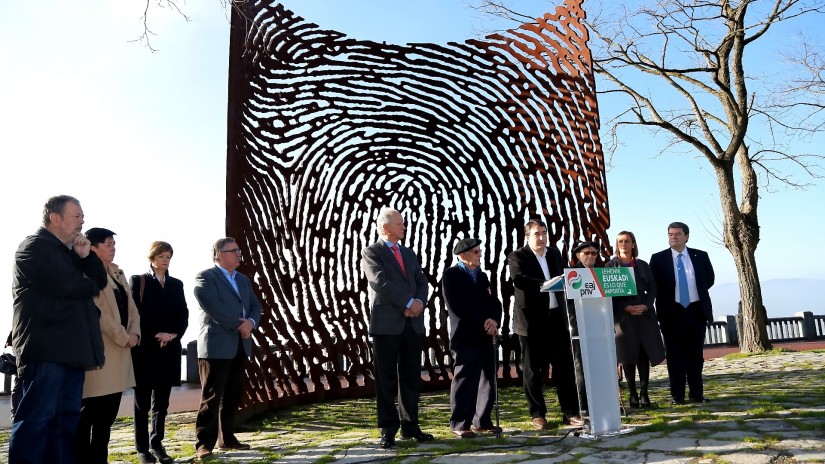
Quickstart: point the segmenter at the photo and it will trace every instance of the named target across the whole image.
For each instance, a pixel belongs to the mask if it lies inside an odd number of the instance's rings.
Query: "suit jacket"
[[[502,305],[499,299],[492,294],[491,287],[488,277],[483,271],[479,272],[475,283],[468,273],[458,265],[446,269],[442,281],[443,293],[450,320],[450,349],[455,350],[465,348],[475,348],[492,344],[491,337],[484,331],[484,322],[488,319],[493,319],[500,327],[502,314]]]
[[[515,287],[514,298],[513,332],[518,335],[529,336],[531,328],[537,330],[535,334],[539,336],[546,335],[547,325],[550,319],[549,308],[549,293],[540,291],[540,287],[546,280],[535,254],[529,246],[525,246],[516,250],[508,255],[508,265],[511,279]],[[562,275],[564,267],[560,251],[556,248],[548,245],[546,257],[549,271],[551,277]],[[564,304],[563,297],[563,292],[555,292],[557,301],[560,306]]]
[[[236,272],[235,280],[237,284],[239,293],[235,291],[221,269],[217,265],[197,274],[194,293],[200,307],[200,329],[197,345],[199,358],[208,359],[231,359],[236,356],[240,334],[237,330],[246,309],[246,318],[252,320],[257,328],[261,318],[261,306],[253,291],[250,280],[243,274]],[[247,358],[251,355],[252,338],[241,340]]]
[[[140,275],[133,275],[130,280],[133,298],[139,311],[142,336],[141,344],[132,349],[136,382],[138,387],[153,387],[176,386],[181,385],[181,341],[188,326],[189,313],[182,282],[167,273],[164,286],[160,285],[153,272]],[[177,337],[162,347],[155,337],[158,332],[177,333]],[[145,283],[142,299],[140,294],[141,277]]]
[[[366,276],[371,293],[370,334],[393,335],[402,333],[407,318],[403,313],[406,308],[410,298],[419,299],[426,307],[428,294],[428,282],[413,251],[403,246],[399,245],[406,272],[403,272],[393,253],[382,239],[362,250],[361,267]],[[425,331],[423,314],[411,319],[413,329],[422,335]]]
[[[670,248],[654,254],[650,260],[650,268],[656,282],[657,293],[655,301],[657,316],[661,325],[665,327],[671,326],[675,319],[676,311],[681,310],[681,305],[675,301],[675,290],[676,280],[673,256]],[[707,253],[703,251],[690,248],[686,248],[694,269],[697,289],[706,323],[712,321],[712,305],[708,289],[714,285],[715,274]]]
[[[114,263],[110,263],[108,270],[109,276],[116,281],[123,287],[127,301],[127,324],[125,328],[122,322],[115,290],[115,284],[111,282],[93,299],[100,312],[100,327],[103,338],[105,362],[101,368],[86,372],[83,388],[83,398],[97,397],[125,391],[135,385],[131,348],[125,346],[133,332],[141,338],[140,318],[138,310],[132,298],[130,288],[123,271]]]

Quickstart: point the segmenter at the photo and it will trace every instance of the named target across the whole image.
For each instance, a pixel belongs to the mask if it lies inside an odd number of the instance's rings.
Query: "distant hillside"
[[[769,317],[789,317],[800,311],[809,311],[819,315],[825,314],[825,299],[818,295],[820,290],[825,287],[825,280],[819,279],[803,279],[775,279],[762,282],[763,300]],[[736,314],[739,300],[739,294],[738,283],[726,283],[714,286],[710,291],[714,309],[714,317]]]

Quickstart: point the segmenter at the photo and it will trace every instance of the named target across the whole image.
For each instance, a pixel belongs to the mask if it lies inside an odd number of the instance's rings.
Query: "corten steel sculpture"
[[[386,205],[400,210],[409,224],[405,244],[416,250],[431,284],[431,298],[426,310],[427,335],[424,354],[424,388],[440,388],[449,385],[448,327],[439,284],[442,271],[455,262],[450,250],[457,237],[478,236],[484,240],[486,262],[482,264],[507,309],[512,295],[506,268],[506,254],[524,243],[523,224],[534,215],[547,220],[550,238],[567,252],[575,238],[595,239],[607,245],[608,214],[604,162],[598,135],[599,124],[594,82],[580,0],[571,0],[534,22],[503,33],[461,43],[393,45],[360,40],[312,24],[276,3],[255,0],[235,4],[232,19],[228,117],[227,230],[248,252],[241,270],[256,281],[266,314],[254,336],[257,347],[248,370],[249,381],[243,406],[248,413],[306,401],[371,394],[374,388],[369,336],[367,283],[359,268],[360,250],[378,238],[373,226],[378,209]],[[513,382],[511,370],[519,348],[507,315],[503,324],[503,383]]]

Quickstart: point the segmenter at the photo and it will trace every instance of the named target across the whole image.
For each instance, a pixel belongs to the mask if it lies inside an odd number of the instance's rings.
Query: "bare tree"
[[[150,18],[150,10],[153,8],[169,9],[180,14],[187,22],[191,19],[179,8],[177,0],[145,0],[144,10],[140,20],[143,26],[143,31],[141,35],[132,41],[144,44],[153,53],[157,51],[152,45],[151,40],[155,33],[149,28]]]
[[[754,55],[765,51],[760,45],[770,41],[788,40],[777,29],[825,11],[825,1],[781,0],[661,0],[631,7],[618,5],[584,20],[591,33],[590,42],[601,95],[623,98],[623,111],[607,120],[603,127],[606,137],[605,150],[611,154],[618,144],[618,133],[627,126],[641,126],[668,138],[662,153],[671,153],[677,148],[697,154],[709,164],[716,176],[722,213],[722,241],[732,255],[738,272],[743,321],[742,352],[760,352],[771,348],[766,329],[767,314],[764,307],[755,254],[761,236],[757,212],[761,192],[769,191],[773,182],[804,189],[808,184],[798,178],[821,179],[823,154],[794,152],[792,141],[805,140],[823,127],[825,84],[821,46],[803,38],[783,55],[787,64],[778,76],[759,69]],[[491,14],[523,22],[523,16],[502,0],[482,0],[475,6]]]

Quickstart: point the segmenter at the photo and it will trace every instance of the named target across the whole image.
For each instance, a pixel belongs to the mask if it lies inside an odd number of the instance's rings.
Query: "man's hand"
[[[81,258],[86,258],[90,252],[91,248],[91,243],[86,237],[81,234],[78,234],[71,240],[72,248],[78,255]]]
[[[420,316],[423,312],[424,307],[422,302],[419,300],[413,300],[413,301],[410,307],[404,310],[404,315],[407,317],[416,317]]]
[[[497,334],[498,327],[496,321],[495,321],[491,319],[487,319],[484,323],[484,328],[485,332],[489,335],[494,336]]]
[[[254,326],[253,322],[250,319],[240,318],[239,319],[241,322],[237,329],[240,334],[242,339],[248,339],[251,337],[251,333]]]

